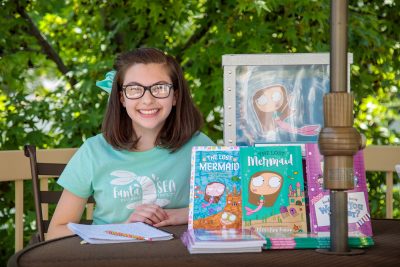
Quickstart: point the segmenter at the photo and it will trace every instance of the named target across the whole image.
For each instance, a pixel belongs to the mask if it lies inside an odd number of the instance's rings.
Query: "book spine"
[[[192,148],[191,161],[191,167],[190,186],[190,199],[189,203],[188,222],[188,229],[193,229],[193,220],[194,200],[194,183],[196,171],[196,152],[202,147],[194,147]]]

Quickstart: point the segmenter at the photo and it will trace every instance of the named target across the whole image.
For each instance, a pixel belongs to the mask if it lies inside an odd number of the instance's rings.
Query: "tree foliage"
[[[207,121],[203,131],[216,141],[222,139],[223,75],[221,60],[223,54],[322,52],[329,52],[329,19],[330,1],[288,0],[254,1],[242,0],[211,1],[175,0],[166,1],[74,0],[61,1],[53,0],[0,0],[0,121],[0,150],[21,149],[25,143],[32,143],[42,148],[59,147],[79,147],[85,139],[98,133],[107,101],[107,95],[95,86],[95,81],[103,78],[105,73],[111,69],[115,55],[121,52],[143,46],[159,48],[176,57],[183,67],[195,100]],[[360,0],[349,2],[349,51],[354,54],[354,63],[351,68],[351,89],[355,95],[355,125],[367,138],[368,144],[400,144],[400,134],[398,129],[400,104],[399,95],[400,79],[399,6],[395,1]],[[12,185],[3,182],[0,186],[0,225],[12,226]],[[382,176],[369,176],[370,187],[375,189],[370,196],[373,215],[384,216],[381,210],[383,194]],[[12,245],[0,242],[2,249],[1,255],[10,255]],[[0,232],[11,231],[12,227],[1,227]],[[26,227],[30,228],[31,219],[27,214]],[[29,205],[26,210],[34,210]]]

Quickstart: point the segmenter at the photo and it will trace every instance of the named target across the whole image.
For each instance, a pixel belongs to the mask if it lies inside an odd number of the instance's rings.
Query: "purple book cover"
[[[330,232],[329,207],[329,190],[323,190],[323,156],[321,155],[317,144],[309,143],[306,146],[306,163],[307,181],[310,215],[310,230],[312,233],[325,232]],[[353,166],[354,170],[354,189],[348,191],[348,224],[349,232],[360,232],[367,236],[372,236],[372,231],[368,198],[368,191],[366,183],[366,179],[363,152],[359,151],[354,157],[354,162]]]

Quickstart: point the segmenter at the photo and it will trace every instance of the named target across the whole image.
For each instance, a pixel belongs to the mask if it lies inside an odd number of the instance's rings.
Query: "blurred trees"
[[[288,0],[254,1],[242,0],[211,1],[175,0],[166,1],[74,0],[61,1],[53,0],[0,0],[0,150],[21,149],[25,143],[32,143],[42,148],[59,147],[79,147],[85,139],[99,133],[108,95],[95,86],[95,81],[103,79],[105,73],[111,69],[115,55],[121,52],[143,46],[157,47],[175,56],[183,67],[196,102],[207,121],[203,131],[216,141],[222,139],[223,75],[221,60],[223,54],[268,53],[329,52],[329,26],[330,1]],[[400,56],[399,25],[400,7],[395,1],[364,0],[351,1],[349,9],[349,52],[354,53],[354,63],[351,69],[351,89],[355,95],[355,125],[367,138],[369,144],[400,144],[400,92]],[[11,184],[1,183],[0,188],[0,225],[13,225],[11,205],[13,197]],[[383,180],[379,173],[369,177],[371,191],[370,198],[373,217],[385,216],[379,207],[383,204]],[[1,240],[1,255],[11,255],[13,242],[12,235],[10,239]],[[12,227],[0,227],[0,235],[12,231]],[[26,227],[30,229],[33,215],[27,214]],[[400,206],[397,186],[394,207]],[[400,217],[400,213],[397,209],[394,216]]]

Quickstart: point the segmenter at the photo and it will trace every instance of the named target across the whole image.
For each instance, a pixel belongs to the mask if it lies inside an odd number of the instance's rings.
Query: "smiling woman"
[[[93,195],[96,202],[93,218],[94,224],[101,224],[142,221],[155,226],[173,225],[186,223],[188,218],[190,163],[191,150],[193,146],[214,144],[208,137],[198,131],[202,124],[202,116],[194,105],[181,69],[173,57],[166,55],[160,50],[149,48],[142,48],[119,55],[115,62],[116,74],[108,77],[112,82],[111,94],[102,127],[103,133],[88,139],[69,162],[58,182],[65,189],[58,204],[49,228],[48,237],[52,238],[71,234],[65,224],[76,221],[81,215],[87,198]],[[178,162],[180,168],[174,168]]]

